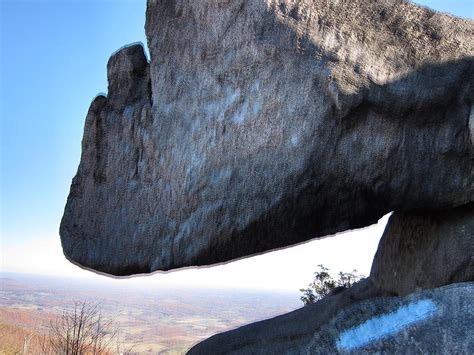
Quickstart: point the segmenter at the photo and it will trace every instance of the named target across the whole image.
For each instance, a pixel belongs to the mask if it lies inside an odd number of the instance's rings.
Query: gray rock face
[[[470,354],[474,348],[474,330],[472,326],[474,319],[474,283],[459,283],[431,290],[427,290],[404,297],[380,297],[364,300],[341,309],[333,306],[341,301],[341,297],[348,297],[347,293],[355,291],[350,289],[339,295],[329,297],[317,303],[278,317],[252,324],[214,336],[198,344],[190,350],[188,354],[333,354],[359,354],[363,353],[400,354],[412,353],[421,354]],[[367,293],[361,297],[372,295]]]
[[[389,211],[449,207],[473,202],[473,71],[472,22],[437,13],[402,1],[272,1],[148,0],[146,30],[152,61],[148,64],[139,45],[126,48],[113,55],[108,66],[109,94],[93,101],[86,120],[81,161],[72,185],[60,230],[65,255],[75,263],[111,274],[122,275],[216,263],[278,248],[333,233],[370,224]]]
[[[434,288],[457,282],[474,281],[474,203],[447,210],[413,213],[394,213],[390,219],[380,243],[374,259],[370,276],[377,288],[386,293],[391,293],[397,295],[405,295],[419,290]]]

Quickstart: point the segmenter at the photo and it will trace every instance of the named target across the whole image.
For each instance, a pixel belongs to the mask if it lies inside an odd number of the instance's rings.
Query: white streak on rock
[[[384,338],[395,334],[401,331],[405,328],[415,323],[425,320],[434,316],[436,312],[437,308],[433,301],[429,300],[422,300],[400,307],[397,311],[374,318],[370,319],[359,325],[343,332],[339,337],[336,343],[338,351],[351,351],[362,347],[372,342],[380,340]]]
[[[298,145],[300,138],[299,134],[297,133],[293,133],[290,140],[291,142],[291,146],[296,147]]]

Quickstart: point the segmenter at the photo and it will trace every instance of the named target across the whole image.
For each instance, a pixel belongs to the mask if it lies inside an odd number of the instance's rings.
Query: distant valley
[[[298,293],[290,293],[235,289],[207,289],[151,285],[150,287],[132,285],[126,280],[119,282],[106,279],[103,281],[6,273],[0,273],[0,354],[21,353],[26,342],[28,353],[37,353],[39,350],[36,338],[47,333],[49,324],[76,301],[99,302],[104,317],[113,317],[120,328],[122,342],[128,347],[133,346],[133,353],[174,354],[182,354],[194,344],[214,334],[234,328],[255,321],[272,317],[302,307]]]

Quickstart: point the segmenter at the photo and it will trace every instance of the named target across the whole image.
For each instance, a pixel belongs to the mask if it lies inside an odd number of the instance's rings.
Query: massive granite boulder
[[[335,295],[317,303],[275,318],[255,323],[224,333],[216,335],[198,344],[189,351],[188,355],[208,354],[387,354],[471,354],[474,347],[474,330],[472,326],[474,319],[474,283],[460,283],[420,292],[404,297],[380,297],[368,299],[348,306],[343,309],[335,309],[331,306],[340,302],[341,298],[348,299],[348,295]]]
[[[298,1],[148,0],[146,30],[151,59],[148,64],[140,45],[125,47],[112,56],[108,65],[109,95],[95,98],[86,119],[81,163],[72,184],[60,231],[65,256],[78,264],[110,274],[123,275],[222,262],[354,228],[369,225],[389,211],[444,209],[473,202],[474,66],[472,41],[474,30],[473,22],[432,11],[401,0],[358,1],[306,0]]]

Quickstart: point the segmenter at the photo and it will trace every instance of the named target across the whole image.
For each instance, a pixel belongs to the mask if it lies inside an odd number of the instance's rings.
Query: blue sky
[[[474,16],[474,2],[471,0],[422,0],[418,1],[412,1],[422,5],[427,6],[438,11],[447,12],[459,16],[472,19]]]
[[[91,100],[100,92],[107,92],[106,64],[110,55],[123,45],[139,41],[145,43],[144,27],[145,0],[1,0],[1,102],[1,228],[2,260],[17,258],[27,258],[22,251],[27,249],[28,245],[39,252],[38,241],[49,241],[58,250],[59,242],[58,229],[70,184],[78,166],[84,120]],[[421,1],[432,8],[466,17],[473,17],[473,6],[470,1],[452,0]],[[8,263],[2,262],[2,269],[9,269]],[[49,244],[42,244],[45,250],[50,250]],[[50,258],[46,252],[44,258]]]
[[[2,115],[2,237],[4,245],[52,233],[57,231],[72,177],[75,173],[78,164],[84,119],[91,101],[99,92],[107,90],[106,64],[110,54],[125,44],[137,41],[145,42],[144,25],[145,1],[126,0],[116,1],[79,0],[59,1],[34,0],[28,1],[2,1],[1,31],[2,35]]]

